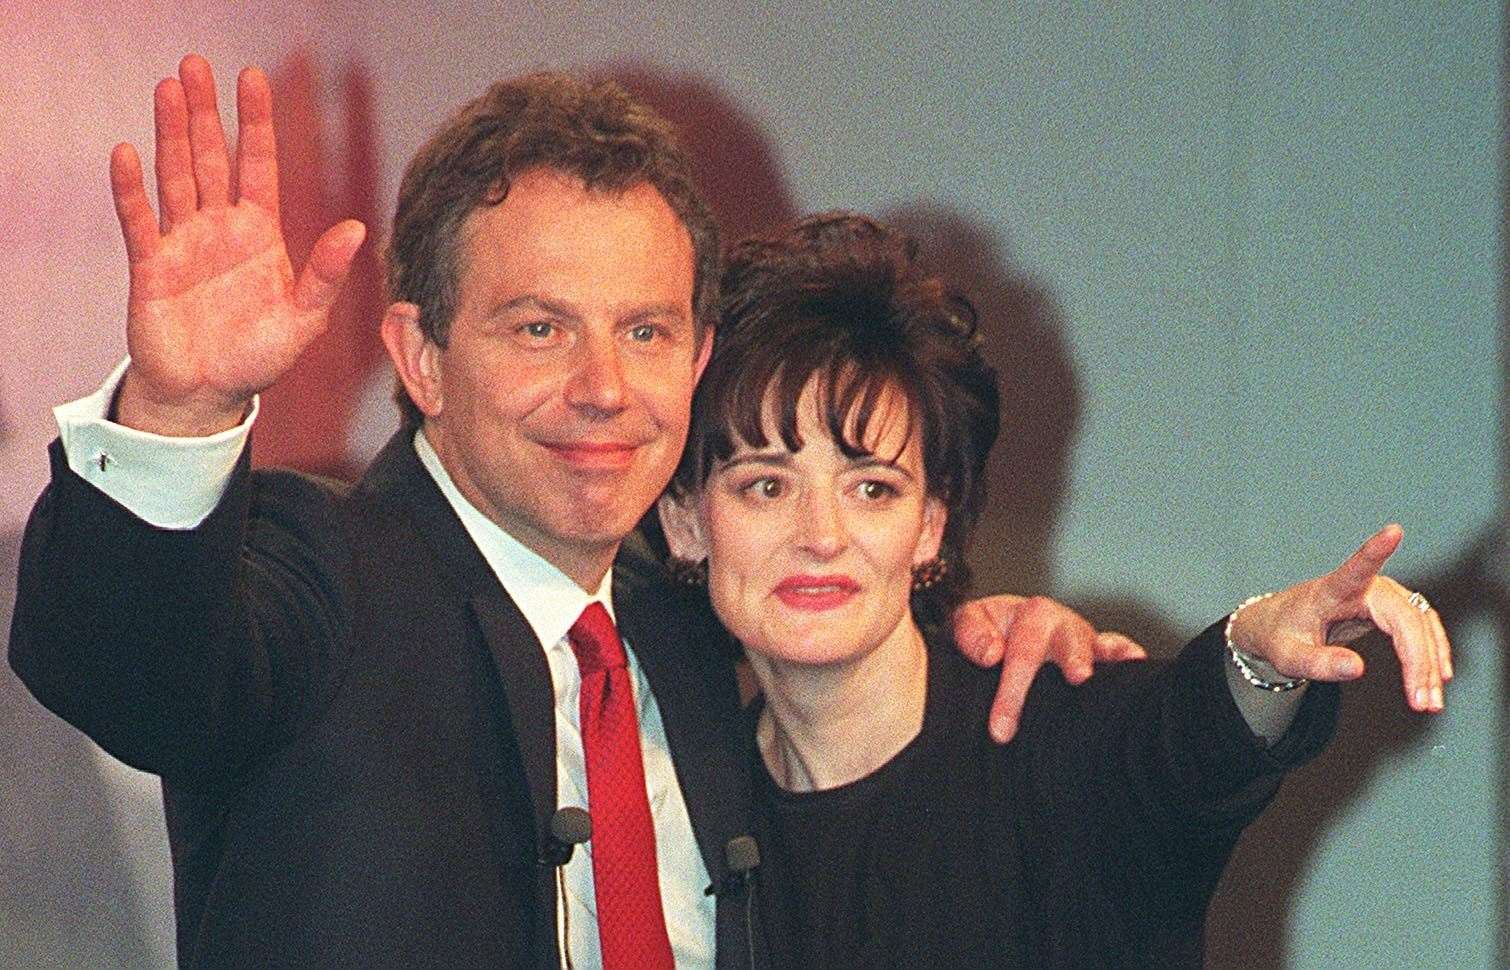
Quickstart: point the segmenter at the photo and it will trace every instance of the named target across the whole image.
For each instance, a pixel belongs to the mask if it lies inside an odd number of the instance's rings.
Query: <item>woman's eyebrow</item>
[[[786,467],[793,463],[793,453],[783,448],[769,448],[758,450],[744,450],[736,453],[722,464],[725,469],[745,464],[753,464]]]
[[[910,471],[899,463],[898,458],[887,458],[871,453],[865,453],[850,460],[851,467],[858,469],[874,467],[879,467],[891,470],[900,474],[910,480],[914,477]]]

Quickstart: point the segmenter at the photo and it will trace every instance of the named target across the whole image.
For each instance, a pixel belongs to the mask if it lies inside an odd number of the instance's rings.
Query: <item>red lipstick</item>
[[[825,611],[842,606],[855,596],[859,589],[859,584],[845,574],[828,575],[795,575],[784,578],[774,589],[774,593],[779,600],[791,608],[814,611]]]

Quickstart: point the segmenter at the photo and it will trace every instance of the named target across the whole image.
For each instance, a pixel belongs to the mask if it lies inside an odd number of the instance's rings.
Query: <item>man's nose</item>
[[[624,408],[627,395],[623,362],[619,347],[611,337],[590,336],[580,341],[577,359],[565,391],[567,401],[571,406],[606,413],[616,413]]]

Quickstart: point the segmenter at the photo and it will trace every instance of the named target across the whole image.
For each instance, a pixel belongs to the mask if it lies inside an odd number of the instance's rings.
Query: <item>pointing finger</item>
[[[1095,647],[1096,659],[1101,662],[1138,660],[1147,659],[1147,652],[1143,647],[1126,635],[1115,632],[1102,632],[1097,634]]]
[[[1322,582],[1331,594],[1339,599],[1348,599],[1365,593],[1388,559],[1398,547],[1403,537],[1403,530],[1396,523],[1386,526],[1363,543],[1360,548],[1336,569],[1322,578]]]

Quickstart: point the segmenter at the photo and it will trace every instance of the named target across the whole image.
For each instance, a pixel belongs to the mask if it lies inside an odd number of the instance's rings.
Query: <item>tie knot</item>
[[[568,631],[568,639],[583,675],[626,665],[626,654],[613,622],[601,602],[591,602]]]

